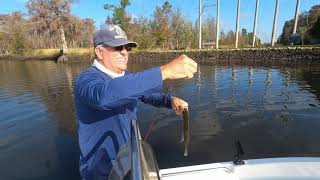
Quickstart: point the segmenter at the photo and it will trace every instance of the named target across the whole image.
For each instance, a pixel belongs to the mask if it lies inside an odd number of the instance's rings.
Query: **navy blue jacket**
[[[91,67],[79,74],[76,80],[74,93],[75,97],[76,110],[78,122],[78,136],[81,153],[80,158],[80,175],[87,180],[94,179],[107,179],[112,168],[112,163],[116,158],[117,154],[122,147],[130,143],[131,134],[130,129],[132,120],[137,120],[136,113],[138,100],[155,106],[171,108],[171,95],[166,95],[161,93],[163,84],[160,68],[159,67],[146,70],[142,72],[134,73],[130,73],[126,72],[124,76],[113,79],[106,74],[95,67]]]

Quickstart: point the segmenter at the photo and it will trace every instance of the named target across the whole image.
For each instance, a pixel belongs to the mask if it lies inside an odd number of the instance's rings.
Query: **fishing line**
[[[159,121],[158,119],[157,121],[157,116],[160,110],[158,109],[159,110],[155,111],[153,120],[150,125],[146,134],[143,139],[143,140],[145,143],[150,134],[153,128]],[[168,85],[164,91],[164,94],[167,94],[169,90],[169,89],[171,86],[171,82],[168,82]]]
[[[147,139],[151,133],[154,126],[161,120],[158,119],[157,121],[157,116],[160,110],[159,109],[154,113],[154,117],[153,120],[149,126],[149,127],[146,134],[143,139],[144,143],[145,141],[146,143]],[[165,90],[164,89],[164,94],[167,94],[169,90],[172,86],[171,81],[169,81],[167,86]],[[199,64],[197,68],[198,76],[199,77],[201,72],[200,70],[200,66]]]
[[[143,141],[146,142],[147,140],[147,139],[151,133],[151,132],[153,128],[159,121],[158,119],[157,121],[157,116],[159,112],[159,110],[158,110],[154,113],[154,117],[153,120],[150,125],[145,136],[144,135]],[[194,35],[195,31],[196,28],[199,22],[200,17],[198,17],[194,27],[193,27],[191,35],[188,40],[187,42],[189,42],[186,44],[189,44],[193,35]],[[208,5],[206,2],[202,7],[202,9],[200,15],[201,17],[203,13],[205,8],[216,6],[215,4],[211,5]],[[167,94],[169,90],[169,89],[171,86],[171,82],[169,82],[167,87],[164,92],[164,94]],[[200,70],[200,66],[198,65],[199,70]],[[188,48],[188,45],[187,46]]]

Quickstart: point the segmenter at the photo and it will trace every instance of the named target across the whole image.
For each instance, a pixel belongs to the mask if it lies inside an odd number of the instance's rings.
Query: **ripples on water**
[[[68,77],[70,73],[70,67],[63,65],[58,65],[52,62],[12,62],[0,61],[0,145],[0,175],[1,179],[78,179],[78,154],[76,137],[75,118],[73,104],[72,85],[73,81],[72,77]]]
[[[235,153],[233,145],[236,140],[240,141],[245,152],[245,158],[253,158],[287,156],[320,156],[320,145],[317,140],[320,134],[319,109],[320,85],[320,68],[300,68],[276,67],[272,68],[258,67],[201,66],[199,71],[192,80],[178,80],[164,83],[171,93],[188,101],[190,106],[190,116],[191,140],[188,158],[183,156],[183,145],[180,141],[182,122],[173,112],[165,109],[159,110],[141,103],[138,112],[142,134],[145,133],[156,113],[159,121],[148,138],[149,143],[153,146],[160,168],[164,168],[232,160]],[[76,126],[73,97],[74,77],[91,64],[56,64],[52,62],[29,61],[25,62],[0,61],[0,175],[1,179],[78,179],[78,159],[79,153],[76,136]],[[133,64],[128,68],[132,71],[139,71],[152,65]]]

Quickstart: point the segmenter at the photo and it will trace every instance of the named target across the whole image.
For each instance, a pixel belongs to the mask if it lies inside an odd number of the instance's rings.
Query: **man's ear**
[[[98,48],[100,47],[97,47],[93,50],[95,50],[95,53],[98,59],[103,59],[102,53],[100,49]]]

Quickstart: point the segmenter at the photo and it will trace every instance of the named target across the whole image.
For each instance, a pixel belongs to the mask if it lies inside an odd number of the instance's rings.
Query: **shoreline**
[[[214,65],[217,64],[240,65],[314,65],[320,65],[320,47],[286,47],[284,48],[254,48],[232,49],[221,49],[217,50],[213,49],[191,50],[175,50],[158,52],[160,51],[135,51],[130,54],[130,60],[134,63],[160,63],[167,62],[172,59],[177,57],[182,54],[185,54],[196,61],[201,64],[210,64]],[[0,56],[0,60],[26,61],[33,60],[47,60],[56,61],[60,56],[56,54],[48,56],[44,55],[28,56],[6,55]],[[89,53],[79,55],[73,54],[67,55],[68,61],[62,63],[89,62],[93,59],[93,54]]]
[[[167,62],[171,59],[176,57],[183,53],[184,53],[191,58],[195,59],[199,63],[203,64],[222,65],[293,65],[291,64],[300,65],[320,65],[320,47],[290,47],[286,48],[258,48],[236,49],[209,50],[193,51],[180,51],[161,53],[157,52],[153,52],[134,54],[131,55],[130,60],[136,62]]]

